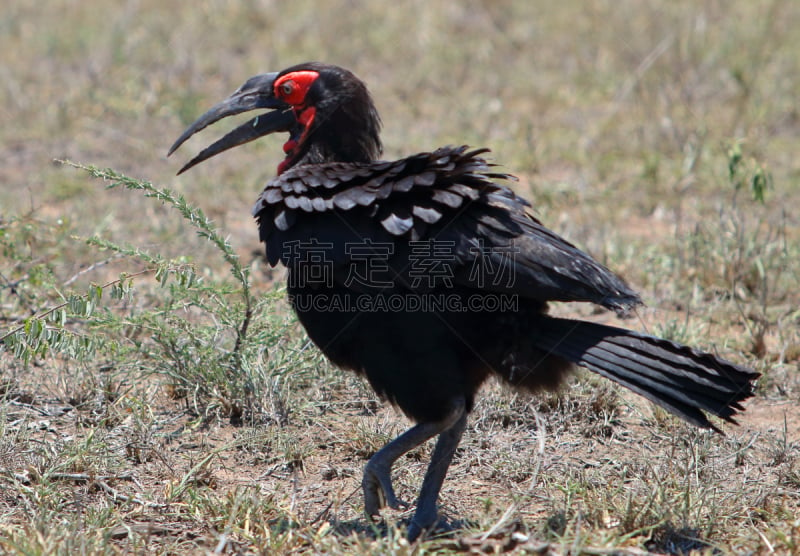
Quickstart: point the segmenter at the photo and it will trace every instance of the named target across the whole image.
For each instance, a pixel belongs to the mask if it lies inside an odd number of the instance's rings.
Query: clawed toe
[[[407,531],[407,538],[410,543],[414,543],[418,538],[425,528],[419,526],[416,522],[412,520],[409,524]]]
[[[430,531],[436,527],[437,523],[437,517],[435,516],[431,519],[426,519],[422,520],[418,519],[418,515],[413,518],[410,522],[407,531],[407,538],[409,542],[413,543],[419,538],[422,533]]]
[[[397,510],[407,510],[410,506],[409,504],[396,496],[390,482],[388,493],[385,489],[383,492],[385,500],[385,505],[392,509]]]
[[[410,507],[408,503],[397,497],[394,491],[389,470],[379,468],[368,464],[364,471],[364,476],[362,482],[365,510],[368,516],[373,517],[379,515],[380,509],[386,506],[394,510],[406,509]]]
[[[463,522],[454,523],[443,517],[437,514],[424,513],[422,516],[418,512],[408,523],[406,535],[408,541],[412,543],[423,538],[427,538],[431,536],[440,536],[450,534],[462,528]]]

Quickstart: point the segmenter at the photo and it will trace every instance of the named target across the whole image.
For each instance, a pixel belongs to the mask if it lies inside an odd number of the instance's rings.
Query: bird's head
[[[289,138],[284,145],[285,159],[278,167],[280,173],[297,164],[337,161],[348,162],[368,162],[379,157],[382,149],[380,138],[380,118],[365,84],[349,71],[340,67],[318,63],[306,63],[291,67],[280,72],[257,75],[249,79],[229,97],[213,107],[187,128],[169,150],[170,155],[190,137],[207,126],[225,117],[256,109],[272,109],[236,128],[201,152],[181,169],[179,173],[223,151],[275,132],[289,132]]]

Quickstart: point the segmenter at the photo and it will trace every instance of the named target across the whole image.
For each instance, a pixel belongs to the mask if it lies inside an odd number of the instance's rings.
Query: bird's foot
[[[367,515],[371,517],[379,515],[380,509],[385,506],[395,509],[407,509],[410,505],[398,498],[395,493],[393,487],[390,474],[390,469],[369,462],[365,468],[362,483],[362,487],[364,495],[364,504]]]
[[[408,526],[407,533],[407,538],[409,542],[413,543],[422,535],[433,531],[442,532],[450,530],[446,523],[440,522],[438,514],[435,507],[427,509],[418,508]]]

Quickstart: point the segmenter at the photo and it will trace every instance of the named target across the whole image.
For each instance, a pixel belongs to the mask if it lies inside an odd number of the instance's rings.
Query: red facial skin
[[[284,144],[283,149],[287,156],[278,167],[278,175],[286,170],[289,166],[300,144],[304,142],[313,123],[316,112],[315,107],[306,105],[305,99],[308,91],[320,74],[315,71],[295,71],[282,76],[275,81],[273,88],[274,93],[277,98],[291,105],[297,119],[303,130],[299,138],[291,138]]]

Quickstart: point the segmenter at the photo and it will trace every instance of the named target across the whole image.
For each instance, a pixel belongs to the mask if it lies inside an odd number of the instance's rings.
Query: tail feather
[[[704,412],[710,413],[735,424],[734,416],[743,409],[741,402],[753,395],[754,382],[758,373],[715,356],[677,343],[628,330],[595,323],[550,317],[546,317],[535,339],[537,347],[608,378],[628,388],[689,422],[701,427],[720,431],[708,418]]]

